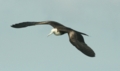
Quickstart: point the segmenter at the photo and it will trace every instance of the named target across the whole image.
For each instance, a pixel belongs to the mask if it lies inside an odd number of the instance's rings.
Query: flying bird
[[[57,36],[62,35],[66,33],[68,34],[69,38],[69,40],[73,46],[74,46],[80,51],[86,55],[90,57],[95,57],[95,52],[86,44],[82,35],[84,35],[89,36],[87,34],[80,32],[77,31],[71,28],[65,26],[55,21],[43,21],[39,22],[23,22],[14,24],[10,27],[17,28],[22,28],[30,26],[39,25],[51,25],[53,28],[49,34],[47,35],[50,36],[51,34],[55,34]]]

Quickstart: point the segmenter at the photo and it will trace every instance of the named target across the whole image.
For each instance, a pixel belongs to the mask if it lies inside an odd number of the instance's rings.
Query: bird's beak
[[[47,36],[48,37],[53,34],[52,30]]]

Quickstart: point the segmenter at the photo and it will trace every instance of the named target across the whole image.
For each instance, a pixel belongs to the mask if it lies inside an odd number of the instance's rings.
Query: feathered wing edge
[[[81,32],[77,32],[70,28],[66,28],[66,27],[62,29],[58,29],[61,31],[65,31],[64,32],[68,33],[69,39],[71,43],[72,44],[79,50],[86,55],[90,57],[95,57],[95,52],[84,42],[84,38],[83,37],[80,33]]]
[[[30,26],[39,25],[48,25],[48,24],[55,28],[56,27],[62,26],[65,27],[65,26],[57,22],[53,21],[42,21],[40,22],[23,22],[12,25],[11,27],[16,28],[22,28]]]
[[[68,33],[71,44],[72,44],[79,50],[86,55],[90,57],[95,57],[95,52],[84,42],[82,38],[83,38],[80,34],[74,31]],[[71,35],[72,33],[72,37]],[[82,39],[82,40],[81,41],[81,39]]]
[[[40,22],[20,22],[22,23],[18,23],[11,26],[11,27],[16,28],[22,28],[35,25],[39,23]]]

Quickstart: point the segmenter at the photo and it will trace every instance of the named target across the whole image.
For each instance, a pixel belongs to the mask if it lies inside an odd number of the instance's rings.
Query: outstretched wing
[[[61,26],[65,26],[57,22],[53,21],[43,21],[41,22],[23,22],[12,25],[11,27],[18,28],[23,28],[28,26],[41,25],[50,25],[55,28],[56,27]]]
[[[29,26],[37,25],[39,22],[20,22],[22,23],[18,23],[11,26],[11,27],[18,28],[23,28]]]
[[[59,27],[59,29],[57,30],[62,31],[68,33],[69,37],[69,39],[71,43],[72,44],[79,50],[86,55],[91,57],[95,57],[95,52],[86,44],[82,35],[81,34],[83,33],[77,32],[74,30],[70,28],[66,27]]]
[[[72,31],[68,33],[70,41],[76,48],[86,55],[91,57],[95,57],[95,52],[85,43],[83,38],[82,35],[74,31]]]

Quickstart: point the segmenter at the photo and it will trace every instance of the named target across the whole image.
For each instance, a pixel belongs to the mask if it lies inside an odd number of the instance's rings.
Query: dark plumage
[[[51,25],[51,26],[55,28],[53,29],[52,29],[50,34],[49,35],[53,33],[56,35],[62,35],[66,33],[68,33],[69,39],[71,43],[72,44],[79,50],[86,55],[91,57],[95,57],[95,52],[86,44],[82,35],[84,35],[89,36],[87,34],[80,32],[77,31],[63,25],[57,22],[53,21],[43,21],[41,22],[24,22],[12,25],[11,27],[18,28],[23,28],[28,26],[37,25],[43,25],[41,24],[45,25],[43,24],[47,25]]]

